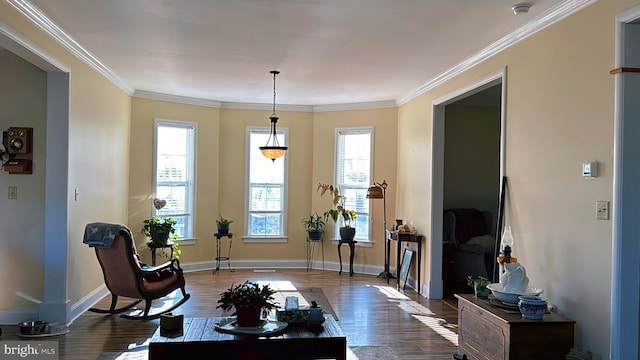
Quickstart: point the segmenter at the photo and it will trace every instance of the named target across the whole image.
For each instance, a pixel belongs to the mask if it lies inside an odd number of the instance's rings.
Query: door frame
[[[444,166],[445,106],[497,85],[502,86],[500,126],[500,180],[504,174],[505,158],[505,140],[506,98],[507,66],[496,71],[469,85],[436,99],[432,103],[432,116],[431,149],[432,157],[431,180],[431,198],[430,211],[431,215],[429,277],[426,289],[421,289],[428,299],[439,299],[443,298],[442,261],[443,251],[442,242],[443,234]]]
[[[640,241],[640,228],[638,221],[640,214],[640,166],[637,155],[640,151],[640,142],[636,141],[640,130],[640,105],[637,101],[637,97],[640,92],[640,73],[622,72],[615,75],[614,136],[614,161],[612,211],[612,246],[611,297],[610,359],[637,359],[640,353],[638,342],[640,335],[640,294],[637,285],[640,280]],[[640,37],[640,6],[636,6],[616,16],[616,37],[615,68],[626,67],[640,68]]]
[[[65,64],[3,22],[0,22],[0,45],[21,58],[47,73],[46,101],[45,176],[44,249],[43,299],[38,308],[38,318],[56,322],[68,323],[71,319],[71,308],[68,296],[68,195],[69,112],[69,78],[70,68]],[[30,311],[11,310],[0,313],[0,322],[15,323],[34,316]]]

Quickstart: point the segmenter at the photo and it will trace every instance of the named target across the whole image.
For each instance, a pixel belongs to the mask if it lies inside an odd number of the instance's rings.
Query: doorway
[[[495,205],[496,214],[499,195],[499,180],[504,173],[504,138],[506,67],[469,86],[435,100],[433,104],[432,141],[432,180],[431,216],[430,251],[429,271],[430,277],[424,293],[431,299],[438,299],[443,297],[444,293],[443,270],[443,241],[438,239],[444,239],[443,220],[443,211],[454,204],[464,204],[457,198],[463,190],[452,192],[452,188],[462,188],[449,181],[445,184],[445,168],[449,168],[448,174],[453,174],[450,166],[445,164],[446,138],[447,134],[446,125],[447,113],[452,114],[457,107],[469,105],[473,107],[476,102],[485,102],[494,101],[499,108],[498,113],[499,121],[497,125],[499,131],[497,149],[497,176],[495,180],[495,189],[488,192],[480,191],[473,195],[475,199],[464,203],[472,207],[488,207],[490,211]],[[488,197],[487,193],[492,193],[495,200],[494,205],[479,198]],[[464,168],[464,162],[454,167]],[[469,194],[459,196],[463,198]],[[495,228],[494,224],[488,225]]]

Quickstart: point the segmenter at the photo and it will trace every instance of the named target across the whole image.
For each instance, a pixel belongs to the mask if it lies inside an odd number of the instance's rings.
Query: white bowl
[[[503,291],[503,284],[497,283],[492,283],[487,285],[487,287],[498,300],[507,305],[514,306],[518,306],[519,296],[528,295],[539,295],[543,293],[543,289],[534,287],[527,287],[526,291],[517,293]]]

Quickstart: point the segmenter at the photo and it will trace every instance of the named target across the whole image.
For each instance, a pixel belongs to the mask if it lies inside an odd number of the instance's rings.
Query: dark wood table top
[[[346,359],[346,336],[330,314],[325,314],[325,321],[322,327],[317,329],[311,329],[302,324],[290,324],[281,332],[273,336],[239,335],[217,331],[214,326],[224,318],[218,317],[207,317],[185,318],[183,324],[183,331],[181,335],[176,337],[167,337],[161,336],[159,327],[149,341],[149,360],[156,360],[173,359],[178,357],[187,358],[202,353],[215,353],[219,358],[238,359],[312,359],[329,357],[341,360]]]
[[[491,304],[488,299],[478,299],[472,294],[455,294],[455,297],[460,300],[467,301],[489,312],[495,316],[509,323],[542,322],[558,322],[575,323],[575,321],[556,313],[549,313],[545,314],[542,320],[532,320],[523,318],[520,313],[508,313]]]

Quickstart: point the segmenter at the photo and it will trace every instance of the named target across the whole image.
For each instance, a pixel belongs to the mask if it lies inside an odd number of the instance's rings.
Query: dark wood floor
[[[386,280],[369,275],[356,274],[351,278],[347,274],[339,275],[333,271],[279,270],[272,272],[255,272],[251,270],[221,271],[214,275],[209,271],[194,272],[185,274],[188,291],[193,297],[174,312],[188,317],[219,316],[222,310],[216,308],[218,296],[233,283],[238,283],[248,280],[265,280],[290,281],[295,287],[321,287],[339,318],[339,324],[347,337],[348,347],[369,346],[389,346],[399,359],[451,359],[457,345],[457,311],[454,301],[428,300],[409,289],[404,292],[405,297],[395,289],[393,278],[388,286]],[[128,320],[115,316],[108,316],[87,312],[74,321],[68,334],[45,339],[59,341],[60,359],[94,359],[102,353],[120,351],[143,346],[159,325],[159,320],[144,321]],[[14,335],[17,331],[4,326],[2,341],[23,340]],[[98,303],[97,307],[108,308],[110,300],[110,295]]]

